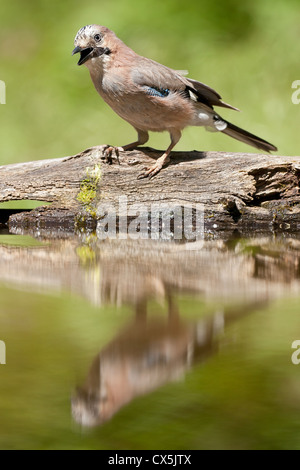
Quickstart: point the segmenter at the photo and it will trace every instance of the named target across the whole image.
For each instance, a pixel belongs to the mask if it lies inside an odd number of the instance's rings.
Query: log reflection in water
[[[300,241],[295,239],[277,239],[221,240],[205,242],[199,250],[188,250],[189,245],[136,240],[116,240],[101,242],[87,238],[83,240],[78,239],[47,241],[46,246],[30,247],[17,247],[0,245],[0,281],[36,291],[44,291],[66,290],[86,298],[95,305],[115,304],[120,305],[126,304],[135,305],[145,299],[164,299],[167,293],[192,293],[205,299],[238,300],[251,301],[267,298],[276,298],[286,295],[298,295],[300,291]]]

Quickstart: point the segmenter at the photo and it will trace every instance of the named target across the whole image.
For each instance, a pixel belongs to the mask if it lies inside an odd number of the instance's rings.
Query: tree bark
[[[255,230],[270,231],[277,229],[294,231],[300,228],[300,157],[276,156],[245,153],[201,152],[173,152],[170,164],[152,179],[136,179],[144,167],[151,165],[162,153],[147,147],[120,153],[119,160],[114,156],[110,165],[103,161],[102,147],[93,147],[73,156],[4,166],[0,167],[0,202],[23,200],[38,200],[52,203],[51,206],[42,207],[27,213],[14,214],[10,217],[9,224],[11,228],[54,228],[58,226],[74,232],[74,226],[94,226],[101,207],[108,203],[112,204],[118,213],[120,196],[127,196],[128,209],[134,204],[141,203],[151,208],[151,204],[167,203],[171,206],[193,207],[197,204],[203,204],[205,225],[205,231],[238,230],[242,232]]]

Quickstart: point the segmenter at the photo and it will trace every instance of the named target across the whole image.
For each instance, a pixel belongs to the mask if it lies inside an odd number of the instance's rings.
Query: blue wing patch
[[[170,93],[170,90],[168,89],[153,87],[145,86],[146,93],[151,96],[163,97],[167,97]]]

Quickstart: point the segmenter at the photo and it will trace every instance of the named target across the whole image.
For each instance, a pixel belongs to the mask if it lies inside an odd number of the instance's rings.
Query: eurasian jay
[[[114,151],[130,150],[147,142],[149,138],[149,131],[159,132],[168,130],[172,142],[163,155],[157,159],[155,164],[143,172],[139,177],[154,177],[169,160],[169,154],[180,139],[182,130],[188,126],[204,126],[213,130],[220,131],[232,137],[259,149],[266,151],[277,151],[276,147],[268,142],[234,125],[224,119],[214,110],[214,106],[238,110],[221,100],[221,96],[214,90],[208,86],[195,80],[187,78],[178,71],[171,69],[152,60],[139,55],[126,45],[108,28],[98,25],[89,25],[80,29],[75,38],[73,54],[80,53],[79,65],[85,64],[88,68],[95,88],[106,103],[122,118],[136,129],[138,136],[137,141],[120,147],[105,146],[104,151],[107,157]]]

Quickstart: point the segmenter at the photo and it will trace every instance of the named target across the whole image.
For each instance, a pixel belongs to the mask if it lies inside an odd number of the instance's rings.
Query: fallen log
[[[173,152],[170,164],[152,179],[137,179],[138,174],[156,158],[160,156],[161,152],[147,147],[120,153],[119,158],[113,157],[110,165],[104,162],[101,146],[88,149],[74,156],[9,165],[0,167],[0,202],[23,200],[36,200],[48,202],[53,204],[29,212],[11,215],[8,225],[12,228],[54,228],[58,226],[73,231],[76,226],[87,227],[94,227],[102,207],[109,203],[115,207],[118,215],[120,196],[126,196],[128,209],[134,204],[141,203],[150,208],[152,204],[167,203],[171,206],[193,207],[197,204],[203,204],[205,231],[266,231],[282,230],[295,231],[300,228],[300,157],[265,155],[244,153],[204,152]]]

